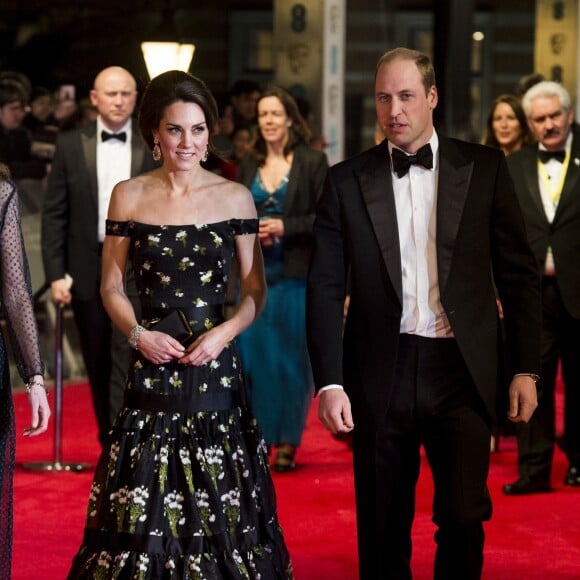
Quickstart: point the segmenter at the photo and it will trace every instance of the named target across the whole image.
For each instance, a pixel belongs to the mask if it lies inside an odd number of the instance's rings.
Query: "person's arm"
[[[31,425],[24,430],[24,435],[36,435],[46,431],[50,414],[43,377],[44,364],[41,356],[32,296],[30,275],[22,235],[17,193],[14,186],[9,182],[0,183],[1,214],[0,249],[1,293],[0,300],[6,309],[8,331],[16,364],[20,375],[26,384],[31,410]]]
[[[513,376],[509,390],[509,405],[508,418],[515,422],[527,422],[537,406],[536,378],[540,371],[541,301],[540,278],[538,266],[528,242],[524,220],[511,178],[508,171],[505,158],[501,155],[496,183],[496,190],[492,218],[493,270],[499,298],[501,302],[506,335],[508,372]]]
[[[67,275],[67,247],[69,208],[67,167],[65,151],[68,143],[64,145],[60,135],[59,137],[51,170],[49,175],[43,204],[41,228],[43,265],[47,282],[51,285],[52,298],[58,304],[69,304],[72,297],[70,292],[71,280]]]
[[[346,295],[348,266],[345,262],[342,233],[340,202],[330,172],[325,183],[324,190],[318,206],[316,219],[313,230],[314,244],[307,285],[307,335],[310,358],[317,392],[324,388],[320,395],[319,404],[319,418],[326,428],[335,433],[344,433],[353,429],[353,423],[350,402],[343,388],[328,388],[332,385],[340,386],[344,385],[342,373],[342,344],[344,305]]]
[[[146,330],[140,326],[131,303],[125,292],[125,276],[130,240],[128,233],[107,232],[103,245],[102,258],[102,278],[100,291],[103,304],[113,323],[126,337],[135,339],[135,347],[149,360],[155,364],[160,364],[181,357],[184,351],[183,347],[176,339],[162,332]],[[127,223],[131,218],[131,214],[140,190],[135,180],[127,180],[116,185],[112,193],[108,211],[108,219],[116,222]]]

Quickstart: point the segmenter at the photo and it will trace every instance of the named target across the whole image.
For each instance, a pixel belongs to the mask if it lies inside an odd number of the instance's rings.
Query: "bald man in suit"
[[[98,430],[99,441],[103,442],[121,405],[130,355],[130,348],[125,339],[112,325],[100,299],[101,248],[105,233],[105,223],[111,191],[116,183],[153,168],[155,163],[132,118],[137,98],[136,82],[132,75],[121,67],[113,66],[103,70],[96,76],[90,98],[98,113],[98,120],[59,134],[42,213],[42,251],[46,279],[50,284],[53,300],[58,304],[71,304],[73,310],[91,390]],[[132,273],[128,269],[127,290],[134,303],[138,307]]]
[[[335,434],[352,431],[360,575],[363,580],[411,578],[411,533],[421,445],[425,450],[434,480],[433,520],[436,525],[435,580],[481,578],[484,540],[483,523],[491,517],[492,507],[487,487],[491,428],[500,407],[514,422],[528,422],[537,404],[535,382],[540,366],[540,285],[534,257],[527,241],[523,219],[502,152],[446,137],[433,130],[433,112],[438,100],[434,70],[427,55],[400,47],[382,55],[375,75],[375,100],[378,122],[386,138],[382,143],[329,169],[314,225],[314,246],[307,291],[307,322],[309,346],[322,423]],[[502,300],[508,347],[509,392],[502,385],[500,333],[495,288]],[[343,331],[343,305],[348,286],[351,301]]]

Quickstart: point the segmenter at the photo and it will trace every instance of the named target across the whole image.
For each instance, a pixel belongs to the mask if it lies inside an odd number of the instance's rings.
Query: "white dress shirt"
[[[393,172],[392,176],[401,256],[403,307],[400,333],[416,334],[427,337],[453,337],[450,325],[441,303],[438,280],[436,239],[437,187],[439,171],[438,148],[438,138],[435,130],[429,142],[433,153],[433,168],[429,169],[417,164],[411,166],[408,173],[400,178]],[[393,145],[389,142],[389,153],[393,151]]]
[[[559,201],[562,187],[564,183],[565,175],[563,175],[564,168],[564,164],[555,159],[551,159],[546,163],[539,162],[539,187],[543,206],[546,217],[549,223],[553,222]],[[544,275],[550,276],[554,276],[556,273],[553,255],[551,247],[548,247],[544,267]],[[565,147],[567,155],[570,155],[572,140],[572,133],[570,132],[567,139]],[[539,150],[546,150],[546,148],[540,143]]]

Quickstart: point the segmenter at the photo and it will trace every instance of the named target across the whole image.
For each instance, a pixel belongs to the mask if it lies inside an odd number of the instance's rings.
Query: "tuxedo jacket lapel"
[[[87,125],[81,131],[81,135],[82,149],[85,162],[80,164],[79,171],[86,171],[87,178],[91,188],[91,198],[94,203],[94,207],[98,209],[98,189],[97,166],[97,151],[96,122]]]
[[[439,176],[437,192],[437,219],[436,228],[438,273],[440,293],[443,294],[448,278],[460,223],[468,191],[470,186],[473,169],[473,161],[467,162],[453,142],[441,136],[439,142]]]
[[[541,214],[545,219],[545,212],[539,187],[538,163],[537,154],[537,147],[527,149],[525,157],[522,161],[523,171],[524,177],[526,181],[526,188]]]
[[[402,281],[401,260],[396,212],[388,152],[387,141],[385,140],[382,145],[375,149],[375,154],[366,166],[362,167],[358,175],[359,184],[385,265],[400,302],[402,305]]]
[[[554,218],[554,223],[557,222],[560,216],[571,203],[576,203],[578,198],[578,193],[580,177],[580,143],[578,143],[578,135],[575,133],[572,145],[571,156],[561,194]]]

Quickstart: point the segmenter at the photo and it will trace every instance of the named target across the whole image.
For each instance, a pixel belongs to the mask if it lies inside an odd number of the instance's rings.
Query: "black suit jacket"
[[[563,302],[570,315],[580,320],[580,132],[580,128],[574,127],[570,160],[563,187],[553,222],[549,223],[545,215],[540,192],[537,153],[538,145],[530,146],[513,154],[508,157],[508,166],[516,187],[516,191],[524,214],[529,240],[537,260],[539,271],[543,274],[547,247],[551,246],[553,254],[559,286]]]
[[[74,278],[73,292],[79,300],[91,299],[98,291],[99,264],[98,251],[98,191],[96,149],[97,145],[96,122],[58,134],[56,149],[45,197],[42,215],[42,252],[46,280],[50,282],[63,278],[67,272]],[[137,125],[133,123],[132,132],[131,177],[155,167],[150,151],[140,135]]]
[[[314,249],[308,283],[307,313],[309,346],[316,387],[334,383],[343,385],[351,401],[355,420],[380,421],[387,409],[397,355],[402,309],[402,280],[398,230],[387,141],[329,169],[314,228]],[[440,137],[437,206],[437,262],[441,300],[462,354],[490,418],[495,419],[501,370],[498,314],[494,283],[504,306],[508,357],[510,373],[525,372],[539,373],[540,364],[540,293],[538,272],[525,233],[524,223],[503,154],[488,147]],[[351,298],[343,337],[342,314],[349,269]]]
[[[312,244],[312,229],[315,217],[316,204],[321,194],[328,165],[326,154],[305,145],[299,145],[294,151],[294,157],[290,171],[287,191],[283,207],[284,236],[283,240],[284,264],[284,275],[288,278],[306,279]],[[256,175],[258,167],[254,159],[248,156],[241,162],[236,179],[249,188]]]

